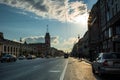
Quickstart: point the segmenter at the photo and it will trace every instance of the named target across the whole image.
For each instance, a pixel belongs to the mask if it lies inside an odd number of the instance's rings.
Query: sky
[[[87,20],[89,15],[88,12],[92,7],[94,3],[96,3],[97,0],[0,0],[0,32],[3,32],[5,40],[6,39],[7,39],[19,42],[19,40],[21,37],[23,42],[25,41],[28,43],[44,43],[44,37],[47,31],[47,24],[48,26],[48,32],[50,33],[51,39],[51,46],[56,48],[60,50],[67,51],[71,51],[72,47],[73,47],[74,43],[76,43],[78,39],[78,35],[80,35],[80,37],[84,37],[83,36],[87,30]]]

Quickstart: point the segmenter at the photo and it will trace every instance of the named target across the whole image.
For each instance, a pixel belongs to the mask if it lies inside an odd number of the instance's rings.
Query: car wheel
[[[95,75],[96,73],[96,72],[93,66],[92,67],[92,71]]]
[[[2,63],[3,63],[2,59],[1,62]]]
[[[99,72],[98,74],[99,76],[103,76],[103,73]]]
[[[92,68],[92,71],[95,75],[95,70],[96,69]]]
[[[14,59],[14,63],[16,60],[17,59]]]
[[[12,59],[9,59],[9,62],[12,62]]]
[[[99,68],[98,75],[102,77],[104,75],[101,71],[101,68],[100,70]]]
[[[12,60],[9,59],[7,60],[6,61],[6,62],[10,62]]]

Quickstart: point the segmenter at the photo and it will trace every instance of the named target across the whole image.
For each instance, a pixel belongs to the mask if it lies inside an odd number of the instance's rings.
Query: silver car
[[[22,60],[26,58],[24,55],[22,55],[17,58],[20,60]]]
[[[120,74],[120,53],[116,53],[112,52],[110,53],[100,53],[98,57],[96,59],[92,64],[92,67],[93,73],[98,73],[99,75],[108,74]]]

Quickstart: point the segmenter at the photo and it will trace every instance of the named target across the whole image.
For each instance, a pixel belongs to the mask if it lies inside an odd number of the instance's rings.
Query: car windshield
[[[103,57],[105,59],[120,59],[120,54],[118,53],[106,53],[108,54],[104,54]]]

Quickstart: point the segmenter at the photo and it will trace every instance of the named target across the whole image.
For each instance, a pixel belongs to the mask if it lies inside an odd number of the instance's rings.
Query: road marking
[[[63,80],[64,78],[67,67],[68,63],[68,59],[67,62],[63,71],[60,77],[60,80]]]
[[[48,72],[51,72],[56,73],[61,71],[59,70],[51,70]]]

